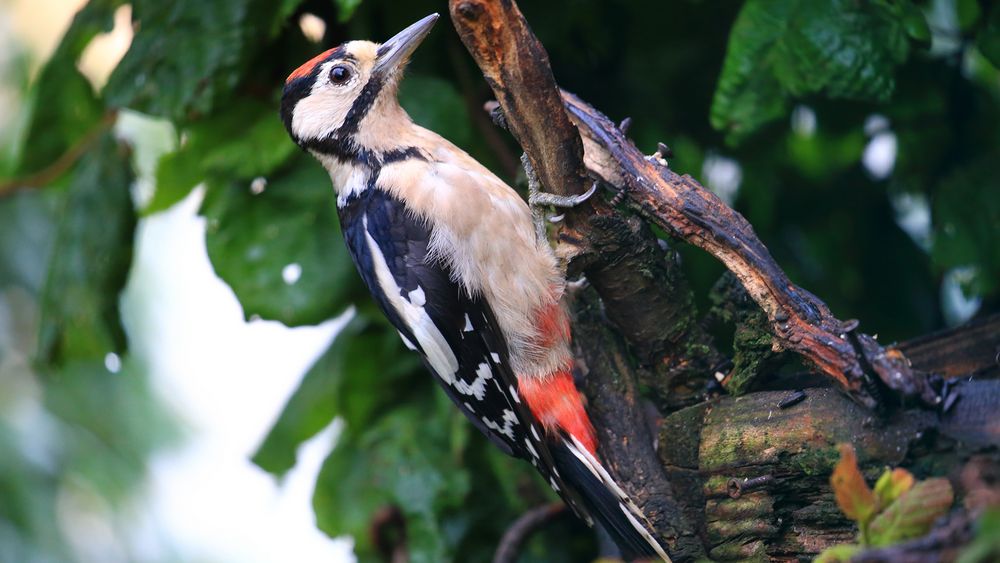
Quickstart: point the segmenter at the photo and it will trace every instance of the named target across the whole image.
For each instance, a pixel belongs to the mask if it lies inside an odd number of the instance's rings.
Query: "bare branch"
[[[834,380],[856,400],[872,409],[879,404],[871,391],[873,384],[866,367],[887,387],[904,396],[916,397],[930,405],[937,405],[941,400],[924,375],[913,371],[904,355],[896,349],[880,347],[870,336],[853,332],[858,323],[838,321],[820,299],[792,283],[771,256],[746,219],[689,176],[679,176],[656,159],[646,158],[608,118],[572,94],[564,93],[566,105],[585,142],[588,169],[610,185],[626,190],[630,205],[652,222],[676,236],[708,252],[722,262],[737,278],[766,314],[779,347],[797,352]]]
[[[4,197],[21,189],[38,188],[44,187],[60,177],[67,171],[89,150],[102,134],[113,126],[117,119],[117,110],[110,110],[82,137],[57,159],[41,170],[23,178],[17,178],[0,183],[0,197]]]
[[[532,535],[557,517],[565,512],[566,506],[561,502],[555,502],[534,508],[523,514],[506,530],[499,543],[493,558],[493,563],[515,563],[519,558],[522,546]]]

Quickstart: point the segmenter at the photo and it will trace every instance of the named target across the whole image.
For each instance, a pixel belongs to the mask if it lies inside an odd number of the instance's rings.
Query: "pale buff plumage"
[[[413,123],[394,95],[400,77],[395,75],[363,120],[354,136],[358,145],[381,154],[402,147],[420,147],[426,160],[408,159],[383,166],[376,185],[398,196],[418,217],[433,224],[431,255],[449,265],[457,281],[472,294],[483,295],[490,304],[509,343],[512,367],[519,376],[541,377],[565,367],[571,360],[567,335],[539,335],[539,316],[560,300],[564,283],[556,260],[546,241],[537,241],[528,206],[515,191],[469,155],[435,133]],[[354,96],[370,75],[378,45],[365,41],[352,41],[345,46],[353,61],[328,61],[323,65],[350,64],[356,68],[354,83],[322,96],[327,85],[318,81],[311,95],[297,106],[291,127],[302,137],[321,137],[338,128],[344,121]],[[367,188],[367,175],[363,169],[317,152],[329,174],[340,199]]]

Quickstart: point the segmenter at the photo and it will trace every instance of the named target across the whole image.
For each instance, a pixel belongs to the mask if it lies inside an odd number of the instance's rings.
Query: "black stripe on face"
[[[371,108],[381,92],[385,83],[385,79],[383,75],[374,71],[361,92],[352,105],[341,126],[335,133],[336,137],[346,138],[355,134],[358,130],[361,122]]]

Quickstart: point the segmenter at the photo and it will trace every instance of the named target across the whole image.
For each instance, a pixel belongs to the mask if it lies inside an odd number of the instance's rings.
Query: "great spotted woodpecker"
[[[649,522],[598,461],[596,436],[573,379],[568,316],[560,301],[565,284],[550,246],[534,232],[531,210],[515,191],[461,149],[434,133],[413,123],[396,99],[398,86],[409,57],[437,20],[436,13],[417,22],[382,44],[355,40],[321,53],[292,72],[285,83],[280,113],[293,141],[316,157],[330,173],[344,237],[361,277],[408,347],[418,352],[456,406],[502,451],[530,461],[554,489],[583,519],[595,518],[608,530],[626,557],[668,557],[650,531]]]

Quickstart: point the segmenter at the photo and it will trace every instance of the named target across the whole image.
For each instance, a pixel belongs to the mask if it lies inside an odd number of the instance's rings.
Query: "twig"
[[[493,563],[514,563],[518,560],[523,544],[536,532],[560,515],[566,512],[566,506],[560,502],[554,502],[531,509],[522,515],[506,530],[499,543],[493,558]]]
[[[39,171],[22,178],[17,178],[0,183],[0,197],[4,197],[22,189],[37,188],[42,188],[58,178],[68,170],[87,152],[103,133],[113,126],[117,118],[117,110],[110,110],[104,114],[99,122],[57,159],[47,166]]]
[[[1000,313],[974,320],[964,325],[919,337],[900,343],[898,347],[912,362],[915,368],[940,374],[945,377],[952,378],[972,375],[983,376],[1000,374]]]
[[[406,563],[409,559],[407,548],[406,531],[406,521],[398,507],[391,505],[379,509],[372,518],[369,531],[372,543],[381,556],[382,560],[392,563]]]
[[[954,560],[973,537],[973,523],[965,509],[953,512],[943,523],[934,528],[925,536],[912,540],[897,544],[865,551],[851,558],[853,563],[935,563],[941,561]]]
[[[475,59],[508,118],[509,129],[525,151],[545,190],[560,195],[578,195],[586,191],[583,173],[583,147],[579,136],[566,114],[544,48],[533,34],[518,7],[513,1],[481,0],[450,0],[449,5],[451,17],[463,42]]]

